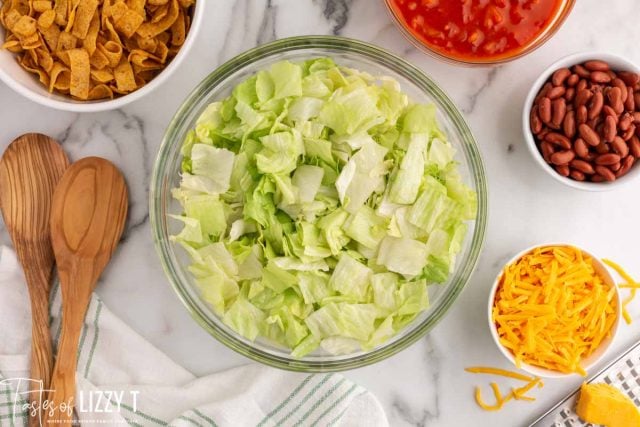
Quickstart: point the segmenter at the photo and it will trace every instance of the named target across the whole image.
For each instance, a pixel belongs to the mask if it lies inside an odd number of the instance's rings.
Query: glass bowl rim
[[[440,321],[466,285],[477,265],[484,241],[488,219],[488,192],[484,164],[473,134],[455,105],[436,83],[421,70],[399,57],[383,49],[365,42],[337,36],[301,36],[282,39],[253,48],[233,58],[217,68],[200,82],[183,101],[167,127],[156,159],[150,183],[149,198],[149,208],[152,237],[164,271],[172,287],[190,314],[203,329],[227,347],[255,361],[277,368],[301,372],[334,372],[363,367],[387,358],[410,346],[425,335]],[[257,61],[283,52],[323,48],[334,49],[376,60],[384,59],[383,65],[402,75],[424,92],[428,92],[430,97],[438,102],[459,134],[470,169],[469,174],[475,185],[478,196],[477,216],[471,241],[465,265],[461,269],[459,280],[448,285],[450,289],[443,294],[439,304],[430,315],[420,323],[407,325],[406,334],[394,342],[346,359],[317,361],[301,359],[297,360],[268,353],[247,344],[237,338],[235,331],[232,335],[209,321],[192,302],[177,274],[171,255],[171,244],[161,224],[162,208],[162,191],[163,178],[169,156],[183,144],[177,130],[184,124],[193,106],[207,97],[210,90],[230,76]]]
[[[547,42],[557,33],[571,13],[577,1],[578,0],[564,0],[566,3],[559,11],[553,22],[525,48],[520,50],[515,55],[492,59],[468,59],[466,60],[448,56],[434,49],[414,35],[408,30],[404,20],[400,17],[391,5],[392,0],[383,0],[387,10],[396,26],[405,38],[408,41],[422,52],[432,57],[451,64],[472,67],[487,67],[499,65],[511,62],[530,54],[542,46]]]

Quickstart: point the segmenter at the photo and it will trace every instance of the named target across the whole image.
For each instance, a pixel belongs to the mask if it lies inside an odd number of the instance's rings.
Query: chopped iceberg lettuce
[[[183,224],[171,239],[182,246],[191,258],[190,272],[202,298],[228,327],[249,340],[263,339],[291,349],[291,355],[299,358],[316,351],[339,355],[368,350],[384,344],[429,307],[429,285],[446,282],[463,247],[469,221],[475,218],[478,202],[474,190],[466,185],[457,165],[455,150],[438,124],[436,106],[412,103],[397,81],[337,65],[331,58],[318,58],[299,63],[285,61],[276,63],[238,84],[229,96],[206,107],[183,142],[181,182],[171,193],[182,207],[182,215],[169,215]]]

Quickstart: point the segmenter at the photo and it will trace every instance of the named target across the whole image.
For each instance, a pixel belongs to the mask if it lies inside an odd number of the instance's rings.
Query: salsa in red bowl
[[[575,0],[386,0],[389,9],[405,34],[420,47],[443,58],[467,64],[490,64],[508,61],[526,54],[543,44],[559,27],[571,10]]]

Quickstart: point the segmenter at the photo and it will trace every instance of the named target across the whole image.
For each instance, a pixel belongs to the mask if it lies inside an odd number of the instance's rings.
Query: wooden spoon
[[[76,387],[76,373],[78,341],[92,293],[99,277],[109,261],[122,235],[127,214],[128,198],[125,181],[118,169],[105,159],[90,157],[81,160],[71,166],[64,175],[54,194],[51,218],[51,236],[61,284],[62,298],[62,332],[48,400],[51,410],[46,413],[46,422],[64,426],[71,423]]]
[[[69,164],[68,158],[58,143],[46,135],[31,133],[19,137],[9,145],[0,161],[0,205],[5,223],[13,242],[19,260],[24,270],[31,302],[32,332],[30,399],[35,408],[39,408],[42,398],[41,393],[49,388],[53,362],[51,339],[49,327],[49,302],[50,286],[54,262],[50,236],[49,220],[53,195],[55,188]],[[30,426],[39,425],[39,417],[36,413],[30,420]]]

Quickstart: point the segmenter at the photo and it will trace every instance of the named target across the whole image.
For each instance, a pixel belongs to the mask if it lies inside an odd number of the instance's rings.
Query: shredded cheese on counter
[[[627,307],[630,302],[633,301],[636,295],[636,291],[640,288],[640,284],[635,281],[620,265],[612,261],[607,259],[603,259],[604,263],[616,271],[627,283],[619,285],[619,288],[626,288],[631,289],[630,295],[623,301],[622,306],[622,313],[625,320],[628,325],[632,323],[631,317],[627,311]]]
[[[511,392],[504,397],[498,385],[495,381],[490,383],[496,402],[493,406],[484,401],[480,387],[475,387],[475,398],[476,402],[483,410],[490,411],[496,411],[502,409],[505,403],[511,400],[516,400],[535,401],[535,398],[526,395],[534,386],[542,387],[543,383],[539,377],[531,377],[520,373],[497,368],[485,367],[471,367],[464,369],[468,372],[478,374],[488,374],[501,376],[526,382],[528,383],[524,386],[516,388],[511,388]]]
[[[537,248],[505,268],[496,293],[492,314],[501,343],[513,353],[518,367],[524,363],[560,372],[586,374],[580,364],[581,360],[593,353],[605,338],[609,336],[616,320],[616,306],[615,289],[608,286],[594,268],[592,259],[576,247],[553,247]],[[633,285],[633,280],[626,279]]]

